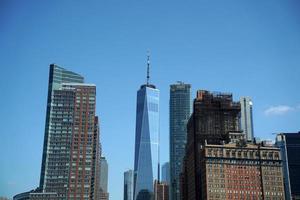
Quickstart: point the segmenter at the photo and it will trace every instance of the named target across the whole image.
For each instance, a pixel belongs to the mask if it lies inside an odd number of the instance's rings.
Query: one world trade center
[[[148,55],[147,66],[147,83],[141,86],[137,93],[136,125],[135,142],[134,172],[134,200],[148,200],[152,199],[154,191],[154,180],[159,178],[159,90],[153,85],[149,83],[149,68],[150,64]]]

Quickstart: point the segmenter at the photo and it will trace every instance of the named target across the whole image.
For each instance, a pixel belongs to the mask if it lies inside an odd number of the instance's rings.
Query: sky
[[[44,132],[49,65],[53,63],[83,75],[87,83],[97,84],[97,114],[100,118],[101,138],[103,153],[109,163],[109,191],[111,200],[119,200],[123,198],[123,171],[133,168],[135,123],[136,93],[139,88],[146,80],[146,54],[149,49],[151,53],[151,83],[155,84],[160,91],[160,113],[161,163],[169,159],[169,85],[179,81],[192,84],[192,99],[197,89],[226,92],[232,92],[236,101],[242,96],[250,96],[253,101],[254,135],[263,139],[275,139],[274,133],[285,132],[298,132],[300,128],[300,95],[299,91],[300,77],[300,0],[199,0],[177,1],[141,0],[137,1],[95,0],[86,1],[56,0],[49,1],[29,0],[25,1],[9,0],[0,0],[0,93],[0,196],[11,197],[16,194],[36,188],[39,182]]]

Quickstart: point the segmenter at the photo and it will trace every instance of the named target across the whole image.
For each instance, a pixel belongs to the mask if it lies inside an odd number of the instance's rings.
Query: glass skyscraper
[[[169,162],[167,162],[163,164],[162,167],[162,176],[161,181],[167,183],[169,186],[170,184],[170,166]]]
[[[252,101],[250,97],[242,97],[240,98],[241,110],[241,128],[245,134],[248,141],[253,141],[254,137],[253,130],[253,122],[252,109],[252,105],[253,105]]]
[[[96,92],[96,86],[92,84],[83,84],[84,80],[82,76],[73,72],[64,69],[54,64],[50,65],[48,96],[47,103],[46,120],[44,142],[41,171],[40,184],[39,190],[44,193],[55,192],[59,199],[76,199],[89,200],[97,198],[98,186],[99,181],[97,176],[100,162],[99,161],[100,150],[98,117],[95,116]]]
[[[136,123],[135,144],[134,171],[134,200],[147,200],[152,198],[154,190],[154,180],[157,179],[159,171],[159,90],[153,85],[149,83],[149,59],[148,62],[148,69],[147,84],[141,86],[137,93]]]
[[[178,82],[178,83],[170,85],[170,98],[169,111],[170,119],[169,117],[170,129],[170,182],[171,200],[179,200],[180,191],[179,184],[179,180],[182,167],[183,158],[185,154],[185,149],[187,134],[187,130],[186,126],[189,118],[191,114],[191,102],[190,95],[191,84],[185,84],[182,82]]]
[[[133,170],[129,170],[125,172],[124,173],[124,200],[133,200],[133,173],[134,175]]]

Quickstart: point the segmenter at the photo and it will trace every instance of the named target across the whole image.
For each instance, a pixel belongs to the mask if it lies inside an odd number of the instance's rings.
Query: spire
[[[150,81],[150,53],[148,49],[147,54],[147,73],[146,80],[146,84],[144,84],[140,87],[142,88],[146,87],[149,88],[156,89],[155,85],[151,84]]]
[[[151,52],[147,51],[147,87],[149,85],[150,73],[150,53]]]

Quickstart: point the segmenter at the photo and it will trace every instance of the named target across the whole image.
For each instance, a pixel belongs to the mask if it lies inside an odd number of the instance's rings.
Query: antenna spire
[[[147,85],[149,85],[150,73],[150,53],[148,49],[147,54]]]

